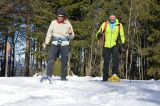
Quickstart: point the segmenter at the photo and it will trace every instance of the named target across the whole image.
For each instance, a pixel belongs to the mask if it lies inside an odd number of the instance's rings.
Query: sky
[[[50,84],[47,80],[40,84],[40,80],[41,76],[35,76],[33,77],[0,77],[0,106],[160,106],[160,81],[148,80],[141,81],[135,80],[130,83],[130,81],[128,80],[121,80],[121,82],[103,82],[101,77],[85,77],[71,76],[67,77],[68,81],[62,81],[61,82],[60,77],[52,77],[52,84]]]

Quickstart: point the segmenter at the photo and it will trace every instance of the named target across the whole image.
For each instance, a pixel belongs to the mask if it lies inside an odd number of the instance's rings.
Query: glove
[[[102,38],[103,34],[102,29],[101,30],[98,34],[97,36],[98,40]]]
[[[128,43],[126,42],[122,44],[120,48],[120,52],[126,52],[126,51],[128,47]]]

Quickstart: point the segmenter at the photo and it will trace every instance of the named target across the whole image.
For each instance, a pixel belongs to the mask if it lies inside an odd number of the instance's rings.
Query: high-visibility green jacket
[[[118,40],[117,37],[118,39],[118,35],[120,35],[120,37],[122,44],[125,43],[124,31],[123,27],[124,26],[120,23],[119,22],[117,18],[116,21],[114,28],[113,28],[111,32],[110,25],[109,21],[107,21],[107,26],[104,36],[105,34],[104,39],[104,47],[109,48],[111,48],[116,45],[116,41]],[[104,31],[105,23],[104,21],[101,26],[97,32],[96,35],[97,37],[100,32],[102,28],[102,31]],[[120,25],[120,31],[118,31],[119,29],[118,30],[118,25],[119,23]]]

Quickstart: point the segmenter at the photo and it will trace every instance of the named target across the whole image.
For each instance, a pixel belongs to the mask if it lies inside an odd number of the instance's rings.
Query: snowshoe
[[[45,81],[47,81],[51,84],[52,84],[51,77],[47,76],[43,76],[40,80],[41,84],[42,83]]]
[[[114,75],[110,78],[109,79],[110,82],[120,82],[120,78],[115,74],[112,74]]]

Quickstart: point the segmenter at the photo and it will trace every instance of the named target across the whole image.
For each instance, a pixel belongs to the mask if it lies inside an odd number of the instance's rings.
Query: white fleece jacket
[[[73,39],[75,35],[73,29],[72,25],[71,24],[68,20],[64,20],[66,21],[63,23],[59,23],[55,20],[53,20],[50,25],[48,29],[46,38],[45,39],[45,44],[49,44],[50,41],[52,37],[58,37],[65,38],[66,36],[70,38],[71,39]],[[61,45],[62,46],[64,46],[69,45],[69,41],[63,41]],[[70,34],[67,32],[70,27],[72,31],[72,34]],[[52,41],[52,44],[57,45],[57,42],[59,41]]]

